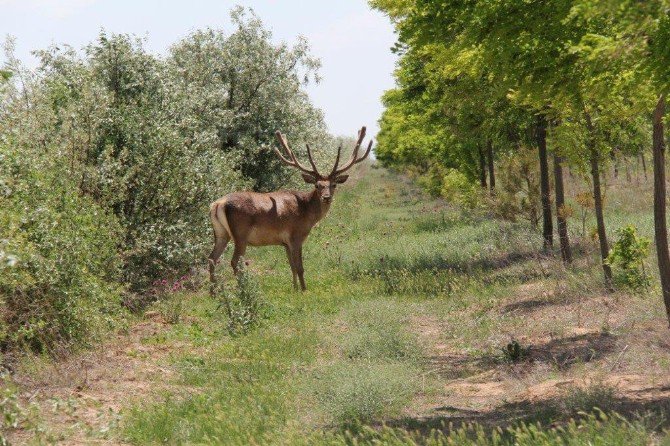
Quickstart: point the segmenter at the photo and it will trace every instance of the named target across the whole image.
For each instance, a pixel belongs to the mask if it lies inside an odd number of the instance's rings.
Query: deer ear
[[[317,183],[317,179],[314,176],[304,173],[303,172],[302,176],[305,182],[309,184],[315,184]]]
[[[335,183],[340,184],[344,183],[348,179],[349,175],[340,175],[333,180]]]

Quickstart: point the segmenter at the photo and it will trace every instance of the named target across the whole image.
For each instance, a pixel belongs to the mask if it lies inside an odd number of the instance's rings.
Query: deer
[[[319,172],[313,159],[310,145],[306,144],[308,158],[311,169],[300,163],[291,149],[285,136],[279,130],[274,133],[283,152],[273,146],[273,150],[281,162],[299,171],[305,183],[313,185],[313,189],[309,191],[282,190],[265,193],[246,191],[230,193],[212,203],[210,209],[210,217],[214,234],[214,246],[208,259],[210,280],[213,288],[216,283],[215,267],[230,241],[234,242],[234,250],[231,260],[231,266],[235,275],[239,272],[238,264],[241,257],[245,255],[247,246],[266,246],[271,245],[284,246],[292,274],[294,289],[306,290],[303,262],[303,245],[314,225],[325,217],[330,208],[337,185],[346,182],[349,177],[345,173],[355,165],[366,159],[371,151],[374,141],[370,141],[363,155],[358,155],[366,134],[366,126],[360,129],[350,158],[343,166],[339,165],[343,145],[339,145],[334,165],[327,176]]]

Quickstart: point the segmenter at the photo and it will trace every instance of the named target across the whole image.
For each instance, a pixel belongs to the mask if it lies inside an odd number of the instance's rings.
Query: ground
[[[247,332],[232,335],[219,300],[237,286],[224,264],[218,267],[228,278],[223,292],[214,300],[207,295],[204,268],[190,290],[167,295],[96,348],[57,360],[26,357],[13,376],[26,416],[9,437],[14,444],[59,442],[65,444],[227,443],[338,444],[356,418],[378,430],[384,425],[426,436],[433,428],[447,433],[463,423],[478,423],[484,429],[513,425],[521,420],[539,422],[546,428],[559,426],[582,411],[614,411],[645,424],[634,432],[641,444],[663,441],[664,411],[670,407],[670,332],[658,290],[604,292],[594,241],[581,232],[579,217],[570,221],[576,254],[575,264],[565,268],[556,254],[542,252],[538,231],[522,220],[515,223],[492,220],[480,211],[464,211],[422,194],[408,178],[367,165],[336,197],[330,215],[314,229],[305,246],[307,293],[294,292],[283,249],[275,247],[248,250],[249,272],[264,302],[259,323]],[[639,178],[610,180],[606,215],[611,230],[632,222],[646,235],[651,235],[650,182]],[[520,353],[515,359],[503,351],[516,343]],[[655,271],[652,256],[648,268]]]

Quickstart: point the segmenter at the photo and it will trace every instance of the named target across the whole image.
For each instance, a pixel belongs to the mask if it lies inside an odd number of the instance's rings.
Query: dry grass
[[[88,444],[92,441],[101,444],[117,444],[118,439],[108,438],[119,422],[122,409],[138,399],[150,400],[167,384],[176,371],[165,361],[169,356],[181,352],[184,346],[177,343],[154,343],[166,330],[166,324],[157,312],[150,312],[147,319],[135,323],[127,333],[120,333],[97,349],[77,354],[56,362],[35,357],[25,357],[13,378],[22,390],[21,399],[24,406],[32,405],[37,407],[39,416],[37,431],[18,430],[10,433],[9,439],[12,444],[22,444],[32,442],[65,442],[69,444]]]

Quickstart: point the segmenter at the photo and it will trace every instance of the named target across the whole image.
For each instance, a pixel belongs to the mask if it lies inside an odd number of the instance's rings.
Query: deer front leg
[[[289,245],[284,245],[291,270],[292,274],[293,281],[293,285],[294,289],[297,289],[297,275],[294,261],[292,251]]]
[[[296,265],[295,266],[296,270],[300,283],[301,290],[304,291],[306,290],[306,287],[304,279],[304,273],[302,253],[302,243],[296,247],[295,260]]]

